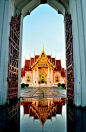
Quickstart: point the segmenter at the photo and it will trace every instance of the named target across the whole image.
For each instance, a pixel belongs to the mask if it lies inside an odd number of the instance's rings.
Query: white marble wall
[[[15,15],[14,14],[14,9],[15,11],[14,6],[14,2],[10,0],[0,0],[0,94],[1,92],[0,101],[0,105],[6,104],[4,103],[7,101],[8,91],[8,85],[7,81],[8,73],[8,68],[9,52],[9,42],[10,28],[11,16]]]
[[[86,19],[85,14],[84,10],[85,12],[85,6],[86,2],[85,0],[81,1],[83,0],[70,0],[70,13],[72,17],[72,22],[73,38],[73,53],[74,69],[74,102],[76,106],[80,106],[81,105],[82,107],[86,106],[86,95],[85,97],[86,93],[86,89],[85,91],[86,83],[86,60],[85,53],[86,55],[85,50],[86,40],[85,36],[86,32]]]

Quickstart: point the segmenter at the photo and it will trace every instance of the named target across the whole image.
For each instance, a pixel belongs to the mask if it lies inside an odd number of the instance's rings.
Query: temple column
[[[33,75],[33,85],[35,85],[35,70],[34,68]]]
[[[52,68],[51,70],[51,85],[52,83]]]
[[[48,68],[48,84],[49,82],[49,66]]]
[[[34,87],[35,77],[35,70],[33,70],[33,85]]]
[[[25,84],[26,82],[26,78],[27,74],[26,76],[26,70],[25,73]]]
[[[38,84],[38,67],[37,69],[37,86]]]

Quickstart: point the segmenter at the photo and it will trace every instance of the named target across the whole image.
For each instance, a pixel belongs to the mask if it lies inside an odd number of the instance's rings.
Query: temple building
[[[25,60],[25,64],[24,68],[21,68],[21,83],[29,84],[29,86],[40,86],[38,85],[43,86],[57,86],[58,83],[66,83],[66,75],[65,75],[66,73],[64,68],[62,68],[61,64],[61,60],[57,60],[50,55],[46,55],[44,51],[44,49],[43,49],[40,55],[34,55],[34,58],[30,58],[30,60]]]

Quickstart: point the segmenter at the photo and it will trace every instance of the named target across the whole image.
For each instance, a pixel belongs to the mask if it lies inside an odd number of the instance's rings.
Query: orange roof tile
[[[55,66],[55,58],[52,58],[52,62]]]
[[[31,58],[31,64],[32,66],[34,62],[34,58]]]
[[[47,55],[47,56],[51,63],[51,55]]]
[[[39,55],[35,55],[35,63],[37,59],[38,59]]]

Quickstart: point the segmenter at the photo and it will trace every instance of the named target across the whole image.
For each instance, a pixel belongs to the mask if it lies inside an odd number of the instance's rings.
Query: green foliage
[[[67,90],[62,87],[57,87],[56,88],[65,90]]]
[[[58,83],[58,87],[62,86],[60,85],[62,84]]]
[[[65,88],[65,84],[63,83],[62,82],[61,87]]]
[[[26,87],[22,88],[21,86],[21,90],[23,90],[28,88],[30,87]]]
[[[26,87],[29,87],[29,84],[25,84]]]
[[[24,82],[23,84],[22,82],[21,87],[24,88],[25,86]]]

